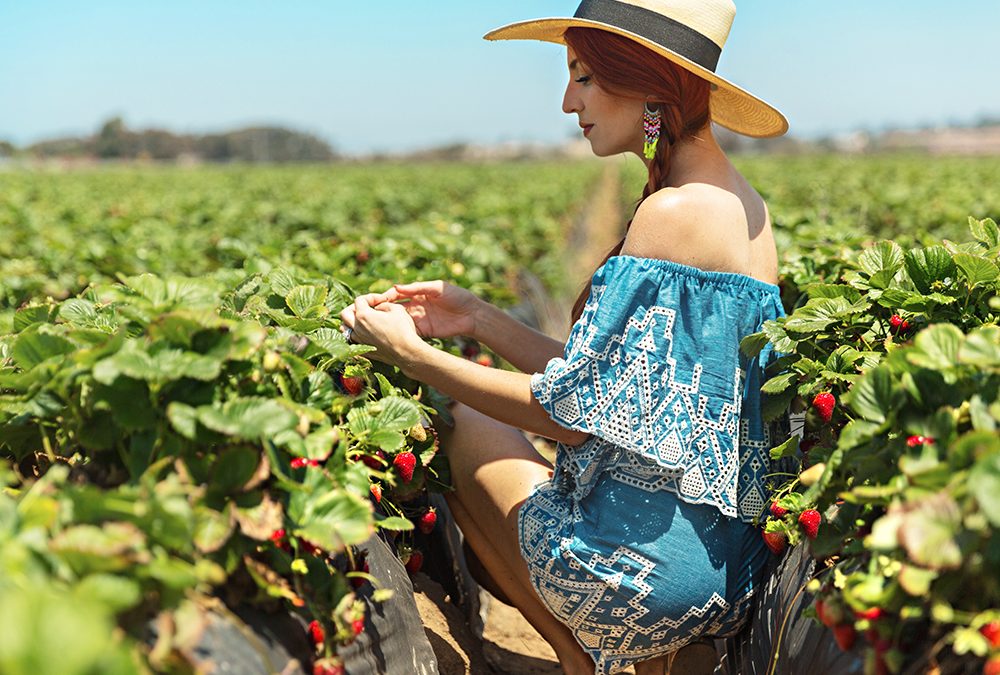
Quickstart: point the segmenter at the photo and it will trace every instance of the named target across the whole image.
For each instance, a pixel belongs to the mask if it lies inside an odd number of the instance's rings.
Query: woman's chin
[[[590,139],[591,149],[593,154],[598,157],[609,157],[624,154],[630,151],[629,148],[615,146],[607,144],[595,143],[593,139]]]

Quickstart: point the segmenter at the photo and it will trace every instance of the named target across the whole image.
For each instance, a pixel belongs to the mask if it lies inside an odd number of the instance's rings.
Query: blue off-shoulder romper
[[[581,318],[573,326],[562,357],[553,359],[531,380],[532,393],[558,424],[591,435],[579,446],[558,445],[553,477],[536,488],[519,510],[519,544],[537,594],[554,615],[571,629],[580,645],[595,659],[597,674],[615,673],[634,663],[670,652],[699,637],[724,636],[741,627],[768,554],[753,520],[761,515],[768,498],[764,479],[769,470],[770,432],[761,415],[762,370],[776,355],[768,348],[753,360],[739,352],[741,338],[759,331],[763,322],[784,315],[778,287],[743,275],[706,271],[664,260],[619,256],[610,258],[593,276],[590,295]]]

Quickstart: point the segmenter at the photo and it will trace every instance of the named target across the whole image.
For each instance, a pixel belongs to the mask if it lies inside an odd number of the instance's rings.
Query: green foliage
[[[801,305],[758,336],[745,340],[745,349],[758,349],[765,335],[785,353],[762,390],[772,395],[791,392],[802,410],[818,391],[832,392],[839,403],[830,422],[824,422],[809,409],[801,441],[802,474],[775,485],[779,504],[798,494],[796,505],[785,517],[769,519],[768,529],[788,532],[790,541],[803,541],[796,518],[803,509],[815,509],[826,515],[818,537],[808,544],[814,555],[826,561],[821,596],[827,604],[842,604],[859,613],[858,629],[875,629],[873,643],[887,639],[910,660],[920,655],[917,644],[966,651],[969,627],[982,625],[1000,609],[1000,501],[1000,437],[996,432],[1000,416],[1000,315],[993,300],[1000,293],[999,254],[993,220],[970,222],[974,241],[960,245],[949,241],[906,249],[891,241],[877,242],[860,253],[855,262],[844,260],[838,282],[804,286]],[[791,441],[775,449],[774,456],[796,456]],[[810,465],[824,465],[819,481],[805,468]],[[862,617],[875,607],[882,614],[877,620]]]
[[[400,507],[404,500],[449,486],[448,472],[429,421],[439,397],[364,357],[372,348],[344,341],[338,314],[358,293],[418,278],[442,277],[465,285],[496,301],[509,299],[521,256],[548,279],[568,213],[596,172],[591,164],[557,167],[522,165],[516,169],[443,167],[428,177],[404,167],[200,171],[1,176],[0,219],[10,236],[0,246],[0,306],[7,308],[7,331],[0,339],[0,609],[15,628],[0,636],[0,671],[15,673],[187,672],[208,613],[220,597],[298,612],[324,627],[323,656],[354,637],[350,622],[360,617],[350,581],[374,582],[353,550],[379,528],[411,541],[413,526]],[[416,457],[413,480],[403,485],[391,459],[405,450]],[[364,384],[345,388],[344,377]],[[370,495],[379,488],[379,511]]]
[[[521,164],[510,166],[392,166],[106,170],[71,174],[0,174],[0,493],[0,616],[17,618],[0,637],[0,672],[183,672],[213,597],[222,596],[295,611],[320,622],[327,635],[321,656],[351,637],[352,581],[371,581],[351,548],[377,529],[398,533],[407,552],[413,526],[401,504],[450,481],[428,418],[437,395],[364,357],[369,348],[346,343],[339,330],[338,312],[359,292],[382,290],[394,282],[442,277],[503,305],[515,299],[518,275],[527,269],[558,294],[573,289],[561,266],[566,228],[602,168],[599,163]],[[802,478],[774,476],[777,502],[790,513],[765,524],[827,561],[822,596],[857,611],[883,607],[887,618],[856,622],[892,643],[886,660],[897,673],[919,645],[942,644],[983,656],[990,648],[977,629],[1000,616],[1000,501],[1000,375],[999,228],[989,219],[970,221],[973,240],[960,244],[968,214],[1000,215],[995,159],[866,158],[740,158],[741,168],[769,202],[781,259],[781,291],[789,315],[743,341],[748,354],[770,343],[783,355],[764,387],[769,418],[806,410],[804,438],[777,439],[772,457],[804,461]],[[806,540],[795,519],[810,507],[826,516],[816,540]],[[830,424],[823,424],[808,403],[823,390],[839,401]],[[625,175],[623,213],[629,213],[646,177],[631,167]],[[403,484],[391,461],[401,451],[413,451],[417,464],[411,483]],[[143,635],[149,621],[158,627],[155,645]],[[378,513],[369,494],[385,489]]]

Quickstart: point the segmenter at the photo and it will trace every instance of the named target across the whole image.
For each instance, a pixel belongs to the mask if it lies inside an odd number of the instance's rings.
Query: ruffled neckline
[[[780,298],[780,290],[778,286],[741,273],[706,270],[669,260],[627,255],[617,255],[610,258],[595,272],[594,277],[604,276],[615,267],[633,267],[641,270],[658,271],[690,278],[722,287],[730,287],[736,289],[752,289],[773,294]]]

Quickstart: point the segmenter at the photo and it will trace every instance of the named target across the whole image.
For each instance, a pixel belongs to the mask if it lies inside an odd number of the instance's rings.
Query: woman
[[[386,293],[362,296],[341,315],[350,338],[377,347],[373,355],[457,399],[454,428],[444,440],[456,489],[448,498],[453,515],[492,581],[552,645],[566,673],[616,672],[633,664],[638,674],[666,672],[671,654],[696,639],[729,634],[741,626],[767,554],[753,522],[765,506],[769,440],[760,412],[760,382],[770,351],[752,362],[739,354],[739,340],[783,313],[776,284],[776,254],[766,205],[728,160],[713,136],[710,120],[756,137],[782,134],[788,126],[779,112],[712,73],[735,11],[730,0],[585,0],[573,18],[524,22],[493,31],[487,39],[538,39],[566,43],[570,78],[562,108],[577,117],[597,156],[634,152],[646,161],[650,176],[625,237],[596,272],[574,308],[574,325],[566,345],[539,334],[461,289],[438,281],[398,285]],[[430,347],[421,338],[466,335],[485,343],[522,372],[487,369]],[[558,440],[555,467],[538,455],[519,428]]]

